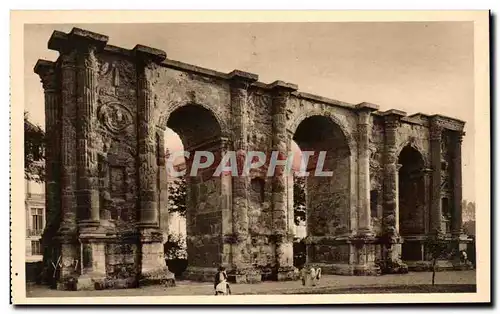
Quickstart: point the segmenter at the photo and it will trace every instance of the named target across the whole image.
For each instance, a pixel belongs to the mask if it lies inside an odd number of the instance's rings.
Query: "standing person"
[[[300,276],[302,283],[302,285],[307,286],[311,285],[316,287],[317,281],[318,283],[321,277],[321,268],[317,268],[311,267],[309,268],[304,266],[300,272]]]
[[[226,295],[230,293],[230,289],[229,285],[227,281],[227,275],[224,267],[220,266],[215,276],[214,281],[214,285],[215,295]]]
[[[312,286],[316,286],[316,285],[319,281],[321,277],[321,268],[317,267],[319,268],[313,269],[315,268],[311,268],[311,278]]]
[[[307,267],[304,265],[302,269],[300,271],[300,278],[302,282],[302,285],[306,286],[308,283],[308,278],[309,276]]]

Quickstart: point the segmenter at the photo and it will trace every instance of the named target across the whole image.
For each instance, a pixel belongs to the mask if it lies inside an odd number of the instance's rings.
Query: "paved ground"
[[[427,285],[431,284],[432,272],[416,272],[403,275],[387,275],[375,277],[324,275],[316,287],[303,287],[300,281],[280,282],[263,282],[259,284],[231,284],[232,294],[273,294],[348,293],[403,292],[407,292],[410,287],[412,292],[449,292],[470,291],[475,288],[477,274],[473,271],[453,271],[436,273],[436,284],[441,286],[435,289],[429,289]],[[44,286],[28,285],[27,290],[27,297],[70,297],[93,296],[130,296],[193,295],[213,295],[213,284],[185,281],[178,281],[176,287],[166,288],[162,286],[152,286],[132,289],[90,291],[62,291],[52,290]]]

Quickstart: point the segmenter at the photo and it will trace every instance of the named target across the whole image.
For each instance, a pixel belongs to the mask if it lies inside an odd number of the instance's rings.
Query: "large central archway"
[[[213,175],[214,167],[204,168],[192,173],[191,172],[196,151],[207,151],[213,153],[216,160],[220,160],[222,140],[222,132],[220,124],[211,111],[199,105],[189,104],[174,110],[168,118],[166,126],[177,133],[182,142],[185,151],[189,153],[189,157],[185,159],[186,165],[185,169],[186,189],[186,223],[188,267],[187,276],[194,279],[206,280],[202,274],[210,272],[223,262],[222,223],[223,219],[224,199],[221,187],[221,178]],[[192,278],[197,276],[203,276],[200,278]]]
[[[307,229],[307,234],[313,241],[308,245],[307,254],[308,263],[321,264],[349,264],[349,247],[346,243],[336,242],[334,238],[349,234],[350,228],[350,210],[351,176],[350,149],[345,135],[340,127],[329,117],[315,115],[306,118],[300,123],[295,131],[293,139],[301,149],[304,159],[306,155],[311,155],[306,166],[309,173],[305,180],[306,193]],[[319,170],[317,160],[321,159],[320,152],[324,153],[324,165]],[[319,171],[330,172],[329,176],[319,176]]]

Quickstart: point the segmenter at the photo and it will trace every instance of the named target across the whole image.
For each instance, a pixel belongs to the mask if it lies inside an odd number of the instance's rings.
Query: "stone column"
[[[463,232],[462,223],[462,162],[461,149],[463,137],[465,133],[461,131],[456,131],[452,139],[453,165],[452,173],[453,183],[453,205],[452,220],[451,231],[455,248],[459,251],[467,249],[467,241],[468,243],[467,235]]]
[[[234,245],[232,208],[232,177],[230,173],[224,172],[221,175],[221,196],[220,203],[222,214],[222,224],[223,244],[222,253],[223,251],[222,262],[223,266],[227,269],[231,269],[234,264],[233,261],[233,250],[238,249]],[[220,161],[226,153],[232,149],[232,142],[226,138],[221,138]],[[231,279],[236,281],[236,277]]]
[[[95,54],[104,48],[108,40],[106,36],[79,29],[74,27],[64,40],[53,36],[49,45],[59,42],[59,50],[64,58],[61,67],[63,85],[62,89],[63,125],[63,154],[68,154],[72,157],[65,162],[68,166],[65,174],[67,182],[63,186],[63,195],[74,210],[62,214],[71,217],[70,227],[75,229],[71,234],[71,240],[65,239],[62,245],[63,257],[66,250],[73,259],[73,263],[67,263],[73,268],[71,272],[81,274],[76,283],[76,289],[94,288],[95,282],[105,278],[105,263],[103,239],[106,235],[98,230],[99,224],[99,190],[97,156],[92,144],[95,137],[94,128],[96,121],[97,91],[97,80],[98,62]],[[76,223],[78,223],[78,238],[80,244],[73,240],[76,234]],[[64,225],[67,219],[63,218]],[[68,134],[65,142],[66,132]]]
[[[358,230],[358,234],[370,237],[374,237],[373,228],[371,224],[370,191],[370,161],[369,142],[372,127],[370,115],[372,111],[378,110],[378,106],[366,102],[356,105],[358,112],[358,161]]]
[[[400,222],[399,203],[399,191],[400,193],[399,184],[399,172],[402,166],[402,164],[396,164],[395,179],[395,193],[397,197],[396,198],[396,204],[395,208],[397,209],[395,212],[395,224],[396,232],[399,236],[400,234]]]
[[[351,251],[353,266],[353,272],[357,275],[369,275],[379,273],[380,269],[375,263],[375,236],[371,222],[370,182],[370,160],[369,142],[372,130],[371,117],[371,112],[378,110],[378,106],[364,102],[356,106],[358,115],[357,134],[357,194],[357,222],[356,235],[350,239],[352,244]]]
[[[157,65],[166,58],[165,52],[152,48],[138,45],[133,49],[136,59],[137,68],[138,126],[138,151],[140,202],[138,227],[140,235],[140,285],[155,284],[163,284],[174,285],[173,274],[168,271],[163,255],[163,236],[159,225],[158,206],[158,164],[155,112],[153,84],[153,79]]]
[[[60,169],[61,129],[61,110],[59,92],[60,94],[60,83],[55,63],[50,61],[42,60],[38,60],[33,71],[40,76],[44,91],[45,101],[45,131],[46,135],[45,154],[45,158],[46,162],[45,167],[45,194],[46,222],[42,240],[43,247],[50,247],[54,237],[60,224],[59,214],[60,212]],[[53,256],[51,250],[44,250],[44,265],[50,265],[51,262],[58,259],[58,256]],[[49,266],[45,271],[50,275],[53,270]]]
[[[156,152],[156,134],[154,116],[154,97],[151,84],[151,72],[155,70],[151,64],[146,63],[142,64],[138,64],[138,71],[137,75],[138,85],[138,147],[139,169],[140,201],[139,222],[142,227],[148,227],[157,228],[159,223],[157,209],[157,174],[158,168]],[[139,63],[144,60],[138,60]]]
[[[461,153],[462,149],[463,132],[456,132],[452,138],[452,142],[453,148],[452,147],[453,157],[453,176],[452,174],[453,182],[453,206],[451,233],[455,237],[459,236],[462,232],[462,155]]]
[[[156,131],[157,162],[158,170],[157,174],[158,198],[158,207],[159,223],[164,239],[162,240],[166,241],[169,231],[169,222],[168,199],[168,177],[166,165],[165,147],[164,142],[165,138],[164,137],[165,129],[158,127]]]
[[[231,279],[237,282],[247,282],[247,273],[251,267],[250,262],[250,255],[248,249],[249,242],[248,211],[248,203],[250,183],[250,177],[239,174],[232,179],[232,193],[233,227],[234,239],[232,260]],[[249,86],[259,79],[257,75],[237,70],[234,70],[229,74],[231,87],[231,108],[233,139],[234,148],[237,154],[238,165],[239,173],[243,167],[243,164],[248,147],[247,121],[248,91]]]
[[[384,111],[385,121],[385,152],[384,175],[384,188],[383,192],[384,196],[383,221],[383,236],[385,248],[384,265],[383,273],[403,273],[407,272],[407,267],[401,260],[401,238],[399,234],[399,214],[398,175],[399,167],[397,163],[398,159],[397,150],[397,131],[400,124],[400,119],[407,114],[397,110]]]
[[[60,165],[61,175],[60,182],[61,204],[61,221],[57,238],[60,244],[60,260],[61,264],[59,280],[57,288],[63,290],[70,289],[74,289],[72,282],[75,282],[79,274],[78,268],[74,266],[80,261],[79,248],[77,234],[77,202],[75,192],[77,189],[77,166],[76,159],[77,155],[76,136],[76,121],[77,117],[76,94],[77,79],[76,76],[76,53],[68,41],[66,37],[62,37],[60,32],[55,31],[52,35],[49,41],[49,49],[60,51],[60,56],[57,62],[57,66],[60,72],[60,77],[61,83],[60,88],[61,92],[60,96],[61,106],[61,144],[60,148],[61,152]]]
[[[99,209],[98,172],[96,151],[93,146],[95,135],[94,131],[96,123],[97,91],[97,82],[98,62],[95,55],[98,45],[102,47],[106,44],[107,38],[104,42],[98,41],[94,44],[89,44],[79,48],[77,55],[77,113],[78,117],[77,122],[77,136],[78,192],[77,201],[79,218],[81,223],[98,225],[100,220]]]
[[[287,178],[287,207],[288,211],[287,215],[288,223],[287,222],[288,229],[288,233],[292,239],[292,243],[295,237],[296,233],[296,227],[294,217],[294,177],[293,173],[290,173]],[[287,144],[288,142],[288,151],[292,151],[291,147],[293,139],[293,133],[288,130],[287,136],[288,134]],[[293,249],[293,242],[292,244],[292,251]]]
[[[430,209],[431,203],[430,205],[431,183],[431,179],[432,169],[423,169],[422,172],[424,184],[424,233],[427,234],[430,232],[430,219],[431,221],[430,213]]]
[[[440,233],[446,231],[442,229],[442,219],[441,196],[441,145],[443,128],[434,120],[432,120],[430,128],[431,157],[432,177],[431,202],[431,214],[430,233]]]
[[[288,216],[287,185],[288,175],[285,170],[285,166],[277,165],[272,180],[272,205],[273,237],[275,241],[276,269],[277,280],[294,280],[293,265],[293,234],[288,233]],[[287,120],[287,103],[291,93],[297,90],[296,85],[280,81],[276,81],[271,84],[272,96],[272,152],[278,152],[279,160],[284,160],[288,154],[291,144],[287,132],[286,124]]]

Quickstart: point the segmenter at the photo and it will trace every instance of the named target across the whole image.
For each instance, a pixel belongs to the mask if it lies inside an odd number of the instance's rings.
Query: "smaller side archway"
[[[422,159],[424,165],[427,169],[430,165],[429,157],[426,152],[426,150],[422,145],[415,137],[411,136],[410,137],[403,141],[399,144],[396,152],[397,156],[400,156],[404,148],[408,149],[411,148],[418,152],[420,155]]]
[[[423,236],[425,236],[427,220],[428,220],[426,198],[427,191],[424,178],[425,172],[425,162],[421,153],[415,148],[408,143],[401,151],[399,155],[398,162],[400,164],[399,177],[399,215],[400,233],[405,241],[402,248],[402,259],[406,261],[423,260],[423,255],[421,241]]]

